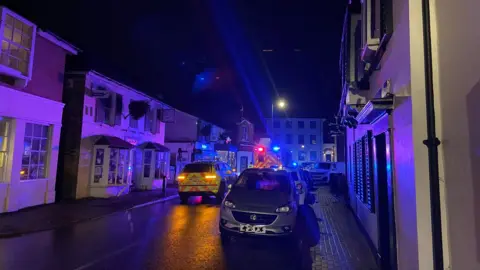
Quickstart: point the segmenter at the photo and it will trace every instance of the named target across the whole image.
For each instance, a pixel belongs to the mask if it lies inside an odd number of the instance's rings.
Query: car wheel
[[[216,195],[217,202],[220,203],[222,202],[225,196],[225,192],[226,188],[225,186],[225,182],[221,182],[218,192]]]
[[[180,199],[180,203],[183,204],[187,204],[188,202],[188,200],[189,196],[187,195],[181,194],[179,195]]]

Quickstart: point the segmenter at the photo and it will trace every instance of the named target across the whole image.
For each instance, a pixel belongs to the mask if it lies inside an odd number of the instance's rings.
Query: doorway
[[[394,189],[392,181],[391,161],[390,140],[390,136],[388,132],[386,132],[375,136],[375,151],[376,173],[378,192],[378,213],[377,217],[378,231],[378,250],[380,257],[380,261],[381,269],[388,269],[397,270],[396,230],[395,225],[394,200]]]

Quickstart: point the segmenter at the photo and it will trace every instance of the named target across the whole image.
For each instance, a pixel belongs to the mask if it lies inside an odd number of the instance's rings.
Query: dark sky
[[[259,129],[263,129],[262,118],[270,117],[271,105],[276,93],[274,86],[278,89],[278,94],[287,99],[289,107],[286,113],[290,116],[319,117],[332,117],[337,109],[340,92],[340,81],[338,69],[339,51],[345,1],[285,0],[250,0],[238,1],[216,0],[141,0],[137,1],[109,0],[1,0],[3,4],[45,29],[50,30],[83,50],[82,54],[69,62],[70,66],[90,68],[154,96],[161,95],[168,104],[231,129],[240,116],[240,107],[244,107],[245,116],[251,119]],[[212,69],[214,81],[208,81],[202,89],[193,92],[192,87],[197,74],[205,69]],[[263,49],[273,49],[273,52],[262,52]]]

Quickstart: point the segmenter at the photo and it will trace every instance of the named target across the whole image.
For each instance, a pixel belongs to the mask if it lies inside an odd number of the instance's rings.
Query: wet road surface
[[[232,244],[224,249],[221,244],[218,230],[219,206],[209,202],[202,203],[200,199],[193,198],[189,205],[179,205],[179,199],[115,214],[104,218],[53,231],[42,232],[9,239],[0,239],[0,270],[36,270],[131,269],[176,269],[284,269],[311,269],[311,259],[308,243],[316,244],[306,228],[302,228],[302,239],[306,239],[299,256],[295,256],[295,249],[285,241],[270,239],[259,241],[255,239],[234,239]],[[300,268],[301,262],[309,267]],[[307,213],[313,212],[308,209]]]

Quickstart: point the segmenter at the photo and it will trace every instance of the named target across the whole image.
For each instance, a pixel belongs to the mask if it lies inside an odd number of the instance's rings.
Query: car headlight
[[[292,207],[289,203],[288,205],[285,205],[278,208],[276,210],[277,213],[288,213],[292,211]]]
[[[232,202],[228,200],[225,200],[223,204],[224,204],[225,207],[230,208],[235,208],[235,204]]]

